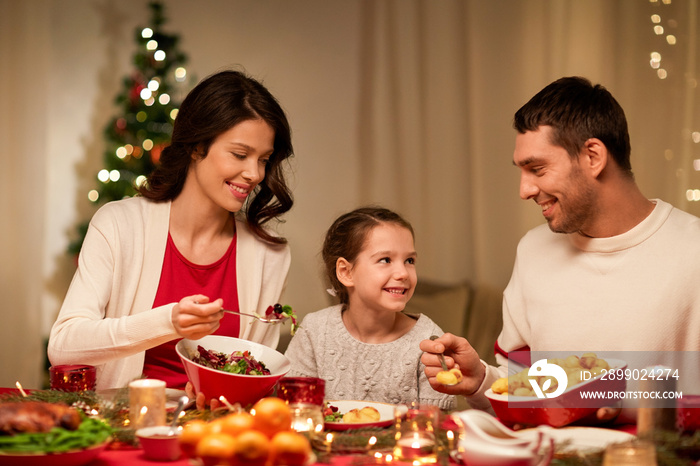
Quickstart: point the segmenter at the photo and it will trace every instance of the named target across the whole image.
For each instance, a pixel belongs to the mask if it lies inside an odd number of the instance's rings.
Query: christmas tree
[[[106,146],[104,156],[104,166],[97,175],[98,186],[87,194],[90,201],[97,205],[135,195],[137,189],[158,162],[161,151],[169,142],[180,101],[174,95],[181,95],[187,73],[184,67],[187,58],[178,48],[179,36],[163,32],[161,28],[165,21],[162,3],[152,1],[149,5],[151,12],[151,25],[147,27],[138,27],[135,32],[135,39],[138,47],[133,59],[134,69],[123,81],[123,89],[116,97],[115,102],[122,112],[108,123],[104,131]],[[89,222],[85,221],[77,226],[78,237],[69,244],[68,252],[74,254],[79,253]]]

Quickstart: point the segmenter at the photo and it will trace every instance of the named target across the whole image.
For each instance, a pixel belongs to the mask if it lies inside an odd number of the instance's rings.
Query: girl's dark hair
[[[609,91],[600,84],[594,85],[586,78],[573,76],[561,78],[548,85],[533,97],[515,113],[513,125],[520,134],[530,131],[535,131],[542,125],[553,127],[552,143],[565,149],[573,159],[577,158],[586,141],[590,138],[597,138],[603,142],[615,161],[628,175],[632,175],[630,159],[631,149],[627,123],[623,109]]]
[[[292,156],[291,130],[284,111],[271,93],[259,82],[239,71],[228,70],[211,75],[199,83],[187,96],[182,103],[174,123],[171,144],[162,151],[159,164],[149,176],[147,181],[139,190],[140,194],[151,200],[161,202],[173,200],[179,195],[183,188],[193,154],[205,159],[213,141],[220,135],[241,122],[251,120],[264,120],[274,131],[274,151],[267,164],[265,176],[247,202],[243,210],[248,225],[254,234],[267,241],[275,243],[286,243],[286,239],[271,235],[262,227],[265,223],[290,210],[293,204],[291,192],[285,181],[282,162]]]
[[[327,232],[322,249],[322,257],[327,279],[331,288],[339,299],[341,304],[347,305],[349,300],[347,288],[339,281],[336,272],[336,261],[341,257],[353,264],[365,245],[368,235],[373,228],[382,224],[394,224],[406,228],[414,235],[412,225],[396,213],[385,208],[373,206],[359,208],[343,215],[336,219]]]

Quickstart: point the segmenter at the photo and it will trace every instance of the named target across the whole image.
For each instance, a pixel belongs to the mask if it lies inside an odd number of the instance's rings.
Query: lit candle
[[[23,397],[27,397],[27,393],[24,391],[22,386],[18,380],[16,383],[16,386],[20,392]]]
[[[621,466],[625,465],[644,466],[654,466],[657,464],[655,447],[652,443],[641,441],[626,442],[628,443],[613,444],[607,447],[604,455],[603,466]]]
[[[130,425],[133,429],[166,424],[166,414],[165,403],[166,399],[165,390],[166,384],[164,381],[153,379],[141,379],[129,382],[129,395],[130,403],[129,407],[130,419]]]
[[[454,433],[452,430],[448,430],[446,433],[446,434],[448,441],[448,447],[450,451],[454,449]]]
[[[415,459],[425,458],[427,459],[435,454],[435,442],[431,439],[423,437],[418,434],[415,434],[411,437],[405,437],[401,438],[397,441],[398,455],[403,459],[411,461]]]
[[[332,449],[333,435],[332,433],[328,433],[326,436],[326,441],[327,453],[330,455]]]

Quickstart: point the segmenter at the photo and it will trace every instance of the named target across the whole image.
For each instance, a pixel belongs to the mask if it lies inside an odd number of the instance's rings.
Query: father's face
[[[564,148],[552,144],[550,136],[552,128],[548,126],[541,126],[536,130],[517,135],[516,139],[513,163],[521,169],[520,195],[523,200],[532,199],[542,208],[542,213],[552,231],[562,233],[585,232],[587,226],[594,216],[596,193],[590,179],[585,176],[579,165],[578,160],[573,160]]]

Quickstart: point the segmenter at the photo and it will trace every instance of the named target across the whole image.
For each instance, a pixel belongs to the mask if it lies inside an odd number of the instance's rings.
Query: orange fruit
[[[200,459],[205,466],[212,466],[230,462],[235,452],[235,440],[232,436],[222,433],[210,433],[201,439],[197,444],[195,452],[196,456]]]
[[[290,409],[286,402],[277,397],[266,397],[255,403],[251,411],[254,417],[254,428],[271,438],[277,433],[283,431],[289,431],[291,427],[292,418]]]
[[[253,429],[254,422],[254,418],[250,413],[244,412],[238,412],[226,415],[216,420],[218,429],[222,432],[230,435],[234,437],[238,437],[242,433]]]
[[[264,466],[268,459],[270,444],[270,440],[266,435],[259,431],[255,430],[249,430],[242,433],[236,438],[235,457],[232,464],[244,466]]]
[[[299,433],[292,431],[284,431],[278,433],[271,439],[270,448],[270,465],[277,466],[283,465],[288,466],[301,466],[305,464],[311,453],[311,447],[308,439]]]
[[[184,454],[189,457],[194,457],[197,444],[201,439],[210,433],[208,423],[202,420],[192,420],[184,425],[179,438],[179,443]]]

